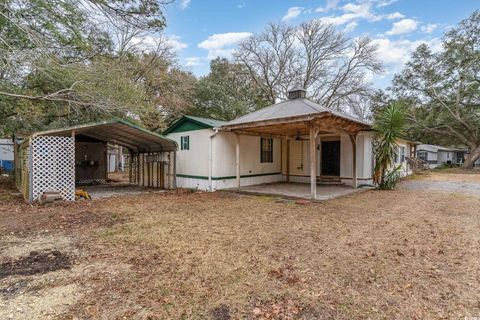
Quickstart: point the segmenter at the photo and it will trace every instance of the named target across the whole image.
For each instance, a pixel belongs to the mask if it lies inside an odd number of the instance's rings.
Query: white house
[[[305,98],[305,90],[297,90],[289,92],[289,100],[276,104],[227,122],[189,116],[185,116],[171,125],[163,134],[178,143],[176,170],[178,187],[195,188],[212,191],[217,189],[236,188],[280,181],[291,182],[310,183],[312,199],[316,197],[316,185],[324,183],[339,183],[356,187],[363,184],[371,185],[374,165],[373,148],[373,134],[370,124],[359,120],[346,114],[323,107]],[[407,175],[409,168],[405,157],[413,157],[415,143],[403,140],[398,142],[400,148],[395,162],[402,165]]]
[[[461,149],[455,148],[447,147],[436,145],[422,144],[417,147],[417,158],[418,158],[427,162],[431,168],[434,168],[446,164],[461,164],[463,161],[463,157],[466,151]]]

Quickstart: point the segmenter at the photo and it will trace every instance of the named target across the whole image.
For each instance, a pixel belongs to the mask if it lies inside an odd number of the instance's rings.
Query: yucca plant
[[[375,131],[374,150],[375,154],[375,163],[373,179],[376,186],[380,189],[394,189],[401,177],[401,165],[394,167],[394,161],[395,153],[398,149],[397,140],[405,135],[405,128],[406,108],[402,102],[396,101],[391,103],[376,113],[374,120],[373,128]]]

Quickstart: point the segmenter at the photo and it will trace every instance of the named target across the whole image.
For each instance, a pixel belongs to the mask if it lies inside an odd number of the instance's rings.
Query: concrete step
[[[317,184],[324,185],[343,185],[346,183],[342,183],[340,178],[338,177],[317,177]]]

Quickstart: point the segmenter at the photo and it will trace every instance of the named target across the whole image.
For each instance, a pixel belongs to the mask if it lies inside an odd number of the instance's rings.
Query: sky
[[[411,52],[421,43],[427,43],[435,50],[440,50],[442,35],[450,28],[469,16],[473,11],[480,8],[480,0],[177,0],[172,4],[166,6],[167,27],[165,31],[166,36],[179,57],[179,62],[198,77],[208,74],[210,60],[218,56],[230,58],[235,49],[236,44],[253,33],[261,32],[269,22],[281,22],[294,25],[314,19],[333,24],[352,39],[362,36],[369,36],[378,46],[378,55],[386,68],[382,74],[373,76],[371,80],[375,87],[384,88],[388,86],[394,74],[401,71]]]

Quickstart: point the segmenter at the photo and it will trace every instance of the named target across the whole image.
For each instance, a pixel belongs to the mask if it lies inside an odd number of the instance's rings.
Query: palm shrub
[[[374,182],[379,189],[389,190],[394,189],[401,177],[401,165],[394,166],[394,156],[398,149],[397,140],[401,137],[405,135],[406,113],[406,109],[403,102],[395,101],[380,110],[375,114],[373,128],[375,132],[374,146],[375,162],[374,173],[373,178]]]

